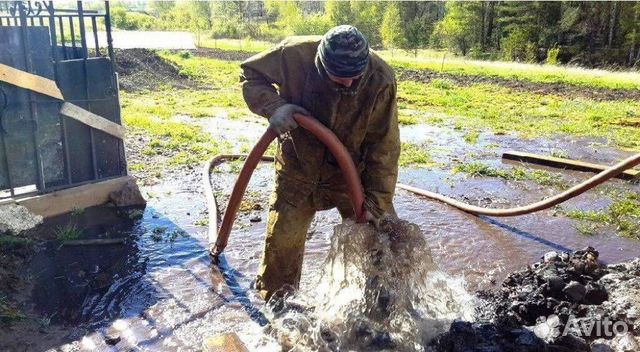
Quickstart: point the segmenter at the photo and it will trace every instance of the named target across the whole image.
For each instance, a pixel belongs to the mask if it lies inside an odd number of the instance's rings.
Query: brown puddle
[[[89,210],[87,214],[119,218],[117,226],[94,229],[95,234],[107,232],[112,236],[130,236],[126,244],[116,248],[47,248],[34,258],[30,267],[34,278],[33,309],[51,322],[40,331],[4,331],[0,349],[43,350],[65,346],[86,350],[135,349],[165,351],[200,349],[203,337],[234,331],[251,350],[281,350],[273,337],[264,334],[265,317],[261,311],[264,304],[250,287],[262,251],[268,194],[272,186],[272,168],[266,165],[258,168],[248,190],[250,200],[261,205],[261,222],[251,222],[252,213],[240,214],[219,267],[212,267],[206,251],[206,226],[194,225],[206,217],[204,202],[197,173],[143,189],[150,202],[141,219],[129,219],[126,214],[112,214],[107,210]],[[475,217],[435,202],[430,202],[403,191],[398,191],[395,202],[399,217],[420,226],[437,266],[453,277],[464,277],[469,292],[499,284],[506,274],[535,261],[551,250],[574,250],[589,246],[597,248],[603,261],[611,263],[624,261],[640,256],[638,241],[616,236],[613,232],[589,237],[581,235],[575,230],[575,222],[550,211],[514,218]],[[403,169],[400,181],[480,204],[498,207],[525,204],[553,194],[555,190],[528,182],[511,182],[488,178],[471,179],[459,174],[452,175],[446,170]],[[482,135],[478,145],[469,145],[461,140],[462,131],[412,127],[416,134],[434,141],[435,136],[445,136],[433,149],[450,147],[451,153],[433,155],[439,163],[450,159],[453,152],[472,159],[467,153],[477,153],[473,160],[485,160],[495,166],[506,167],[495,157],[504,149],[536,151],[563,145],[570,157],[582,156],[591,160],[609,163],[627,153],[600,146],[591,147],[591,141],[541,140],[519,141],[515,137]],[[328,252],[333,228],[341,221],[336,210],[318,213],[309,231],[301,287],[302,294],[313,296]],[[225,195],[230,191],[235,174],[220,172],[212,177],[216,192]],[[571,201],[570,206],[590,208],[603,196],[596,194],[588,194]],[[564,177],[571,183],[588,176],[584,173],[566,172]],[[638,186],[615,180],[614,185],[622,189],[638,191]],[[503,146],[486,151],[489,142]]]

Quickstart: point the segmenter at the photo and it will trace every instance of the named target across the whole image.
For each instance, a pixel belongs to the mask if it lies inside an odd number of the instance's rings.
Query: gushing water
[[[285,292],[270,301],[267,310],[271,323],[271,333],[284,348],[298,351],[313,350],[335,351],[340,350],[372,350],[421,351],[432,338],[448,329],[450,323],[454,318],[471,319],[473,311],[473,297],[466,292],[463,279],[451,277],[439,270],[433,261],[424,235],[418,226],[399,219],[384,219],[377,230],[371,226],[347,221],[335,227],[329,252],[314,297],[304,296],[298,293]]]

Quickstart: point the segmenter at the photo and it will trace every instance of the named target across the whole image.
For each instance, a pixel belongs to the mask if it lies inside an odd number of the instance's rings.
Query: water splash
[[[270,332],[284,348],[298,351],[315,350],[335,351],[340,350],[367,350],[420,351],[435,336],[447,330],[452,320],[457,318],[471,319],[473,314],[473,298],[465,289],[463,279],[451,277],[439,270],[433,261],[424,235],[418,226],[399,219],[388,219],[383,221],[378,231],[369,225],[358,224],[347,221],[335,227],[329,252],[314,297],[283,291],[281,297],[272,299],[267,306],[267,314],[271,321]]]

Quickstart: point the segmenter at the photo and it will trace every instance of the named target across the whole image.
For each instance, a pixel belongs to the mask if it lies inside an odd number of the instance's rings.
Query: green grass
[[[579,220],[595,222],[599,222],[603,223],[608,222],[609,218],[607,214],[603,212],[599,211],[589,210],[571,210],[564,212],[564,215],[572,219]]]
[[[502,86],[491,84],[479,84],[468,86],[460,86],[447,79],[436,79],[427,84],[409,81],[399,81],[400,123],[406,125],[420,123],[452,123],[461,128],[487,128],[497,133],[516,131],[523,137],[542,137],[554,134],[566,134],[610,138],[622,148],[640,149],[640,129],[624,123],[640,118],[640,101],[596,101],[584,98],[573,98],[514,91]],[[226,108],[229,118],[251,116],[242,98],[241,87],[238,82],[239,62],[197,57],[183,58],[178,54],[162,53],[163,57],[177,64],[184,75],[213,88],[198,90],[165,90],[155,96],[155,101],[160,102],[164,110],[157,106],[157,113],[166,115],[176,111],[194,117],[212,116]],[[406,109],[423,110],[440,115],[434,118],[405,113]]]
[[[640,73],[636,71],[612,71],[566,66],[533,64],[498,61],[469,60],[463,57],[458,57],[447,52],[432,50],[419,50],[418,55],[414,57],[413,52],[383,50],[376,52],[395,68],[424,69],[455,75],[475,75],[544,83],[561,83],[587,87],[617,89],[640,89]],[[253,40],[223,39],[202,39],[200,45],[201,47],[232,51],[243,51],[254,53],[269,49],[277,43]]]
[[[480,133],[476,130],[474,130],[467,132],[463,137],[463,138],[467,143],[472,144],[476,144],[478,141]]]
[[[224,146],[201,131],[201,127],[173,119],[177,114],[194,118],[215,116],[223,114],[229,119],[238,119],[254,115],[246,107],[242,97],[240,84],[238,82],[239,67],[237,62],[195,57],[185,58],[177,54],[162,53],[163,58],[177,63],[183,74],[200,83],[206,84],[206,88],[198,89],[182,89],[178,90],[167,87],[151,92],[132,93],[122,92],[121,99],[122,113],[125,124],[136,133],[144,133],[154,138],[142,152],[148,155],[158,154],[167,149],[178,152],[170,163],[183,164],[202,161],[208,157],[217,154]],[[144,169],[146,165],[131,165],[130,169],[134,171]]]
[[[419,118],[413,115],[408,115],[401,112],[399,113],[398,120],[400,125],[412,125],[417,124],[421,122]]]
[[[510,62],[469,60],[447,54],[443,62],[443,53],[437,53],[426,51],[421,51],[417,58],[410,54],[403,53],[396,51],[392,56],[390,51],[382,51],[378,54],[394,67],[412,69],[426,69],[438,72],[457,75],[475,75],[544,83],[561,83],[578,86],[615,89],[640,89],[640,73],[636,71],[621,71],[617,72],[595,69],[550,65],[531,64]]]
[[[169,163],[179,164],[197,163],[219,153],[223,146],[221,142],[214,140],[197,125],[175,120],[173,117],[179,114],[194,116],[190,113],[199,114],[183,106],[189,101],[193,101],[200,93],[196,91],[157,91],[144,93],[124,93],[121,98],[124,124],[129,128],[130,133],[144,134],[153,138],[141,153],[149,155],[161,154],[169,150],[175,152]],[[132,171],[144,169],[147,165],[130,165]],[[181,92],[184,99],[177,104],[176,100]],[[197,106],[190,109],[199,109]]]
[[[33,242],[30,239],[19,237],[8,235],[0,235],[0,249],[4,250],[8,250],[13,249],[24,247],[29,245]]]
[[[400,109],[422,110],[445,114],[446,117],[422,122],[452,124],[461,129],[485,128],[499,134],[511,131],[517,132],[523,137],[546,137],[556,134],[565,134],[609,138],[622,148],[640,149],[640,129],[632,126],[624,126],[624,122],[640,117],[640,101],[598,101],[582,98],[565,98],[558,96],[513,91],[507,88],[491,84],[479,84],[468,86],[453,85],[442,88],[441,84],[432,82],[428,84],[402,80],[399,84],[398,100]]]
[[[596,228],[600,225],[609,225],[614,226],[619,235],[625,237],[640,239],[640,195],[636,193],[627,193],[616,196],[612,203],[605,209],[597,211],[591,210],[562,210],[562,213],[569,218],[581,221],[577,226],[578,231],[582,233],[584,229]]]
[[[59,227],[55,230],[55,235],[58,241],[62,241],[77,240],[83,236],[83,230],[79,228],[74,224],[67,224],[67,225]]]
[[[199,46],[205,48],[210,48],[231,51],[260,52],[268,49],[278,44],[272,42],[249,39],[224,39],[202,38]]]
[[[166,60],[173,62],[179,66],[179,73],[188,77],[201,83],[206,83],[211,85],[216,89],[234,89],[239,92],[240,86],[239,76],[240,72],[239,61],[232,61],[222,60],[204,57],[192,56],[186,58],[178,53],[173,53],[162,51],[158,54]]]
[[[500,169],[489,166],[480,162],[474,162],[456,165],[453,169],[453,173],[465,173],[472,177],[494,177],[506,180],[521,181],[532,181],[540,185],[564,188],[568,186],[566,182],[561,179],[559,175],[555,175],[542,170],[529,170],[524,168],[518,167],[507,169]]]
[[[401,152],[399,160],[399,166],[432,166],[435,164],[431,156],[428,152],[428,147],[423,145],[419,145],[408,143],[403,142],[401,145]]]
[[[560,158],[564,158],[564,159],[568,158],[568,154],[565,151],[561,150],[555,149],[551,151],[550,155],[553,157]]]
[[[83,208],[73,207],[71,210],[70,215],[75,216],[80,216],[84,214],[85,210],[85,208]]]
[[[187,57],[162,51],[161,56],[175,63],[180,67],[181,73],[206,86],[200,89],[171,89],[167,87],[158,90],[135,93],[122,92],[121,97],[122,113],[124,122],[132,134],[144,134],[152,138],[141,152],[146,155],[157,155],[171,151],[170,165],[182,165],[199,163],[221,152],[231,152],[234,146],[229,142],[216,140],[194,123],[187,122],[189,118],[224,116],[229,119],[239,119],[255,116],[248,109],[243,99],[239,82],[239,63],[202,57]],[[132,164],[129,170],[136,171],[147,169],[148,165]],[[239,146],[242,153],[250,150],[251,143],[244,143]],[[187,121],[175,119],[176,116],[187,117]],[[273,147],[267,151],[273,153]]]
[[[27,317],[19,311],[10,304],[6,296],[0,296],[0,322],[5,323],[10,323],[16,321],[21,320]]]

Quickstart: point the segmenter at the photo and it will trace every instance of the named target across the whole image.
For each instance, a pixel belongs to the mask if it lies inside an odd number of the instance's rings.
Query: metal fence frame
[[[109,1],[104,1],[104,12],[93,10],[84,10],[82,1],[77,1],[75,9],[63,9],[54,7],[54,1],[20,1],[0,2],[0,27],[21,27],[22,47],[27,71],[31,73],[33,69],[28,59],[29,37],[27,33],[29,27],[34,26],[48,27],[49,31],[55,81],[59,82],[58,63],[69,59],[82,59],[84,70],[84,83],[85,98],[82,102],[90,105],[89,93],[87,60],[91,57],[109,57],[113,69],[114,61],[114,54],[112,42]],[[94,129],[90,128],[91,154],[93,165],[93,180],[80,182],[73,182],[70,164],[72,162],[69,151],[68,135],[66,118],[60,115],[60,123],[66,184],[51,187],[46,185],[39,147],[36,134],[38,119],[38,111],[37,104],[42,103],[35,100],[33,92],[29,91],[29,100],[28,104],[34,126],[32,130],[35,154],[37,181],[35,185],[38,193],[45,193],[113,177],[100,178],[98,174],[95,134]],[[99,21],[103,21],[107,41],[106,54],[100,47],[98,36]],[[17,194],[11,181],[11,173],[8,159],[5,154],[4,166],[7,171],[9,197],[13,197]],[[2,118],[2,110],[6,107],[7,101],[6,97],[0,88],[0,122]],[[4,144],[4,151],[6,155],[8,148],[4,136],[5,132],[0,124],[0,138]],[[117,161],[125,165],[122,176],[126,175],[126,164],[124,160]],[[119,100],[117,92],[115,98],[119,116]],[[123,141],[118,140],[119,148],[124,149]],[[92,41],[91,52],[88,45]],[[89,22],[89,31],[86,29]],[[91,39],[87,36],[92,34]]]

